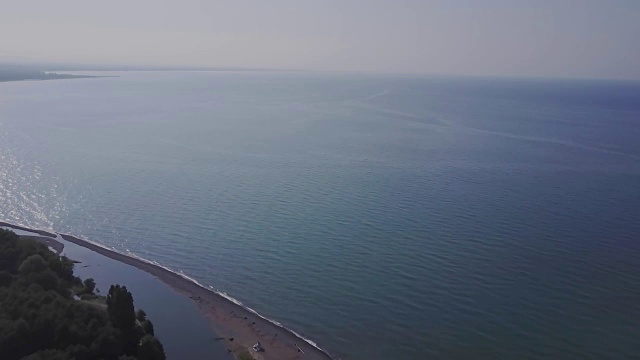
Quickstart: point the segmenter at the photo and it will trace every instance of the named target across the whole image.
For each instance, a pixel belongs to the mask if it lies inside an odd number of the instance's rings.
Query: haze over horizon
[[[0,15],[0,32],[13,35],[0,38],[0,62],[54,62],[58,63],[203,67],[231,67],[430,74],[437,75],[522,76],[640,79],[640,48],[637,44],[640,33],[640,2],[627,0],[603,1],[507,1],[503,0],[473,1],[404,1],[400,3],[380,0],[364,1],[317,1],[297,2],[278,0],[267,2],[252,0],[234,2],[217,0],[151,1],[126,2],[122,0],[100,3],[73,0],[55,1],[35,0],[5,4]]]

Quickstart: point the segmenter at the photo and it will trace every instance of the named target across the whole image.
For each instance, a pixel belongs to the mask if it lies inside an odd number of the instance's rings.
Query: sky
[[[0,62],[53,62],[91,64],[271,68],[284,69],[493,76],[524,76],[640,79],[640,0],[535,0],[452,0],[446,1],[412,0],[173,0],[0,0]]]

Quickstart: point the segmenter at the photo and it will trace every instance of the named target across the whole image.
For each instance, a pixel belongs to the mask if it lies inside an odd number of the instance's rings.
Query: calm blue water
[[[0,83],[0,219],[72,233],[157,261],[235,297],[266,316],[278,319],[344,359],[625,359],[640,355],[640,82],[399,78],[329,74],[130,72],[116,78]]]

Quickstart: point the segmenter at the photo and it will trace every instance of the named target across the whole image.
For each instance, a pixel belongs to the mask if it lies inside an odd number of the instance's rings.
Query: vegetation
[[[106,305],[96,306],[95,283],[92,278],[83,281],[73,274],[74,263],[66,257],[58,257],[44,245],[28,239],[21,239],[12,232],[0,229],[0,357],[4,360],[42,360],[46,359],[59,360],[111,359],[122,360],[165,360],[163,346],[154,335],[153,325],[143,311],[134,312],[133,297],[125,286],[111,285],[106,299]],[[78,301],[74,295],[81,295]],[[86,298],[92,301],[80,300]]]

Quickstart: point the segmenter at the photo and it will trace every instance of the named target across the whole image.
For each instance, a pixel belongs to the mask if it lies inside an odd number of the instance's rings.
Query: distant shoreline
[[[23,74],[11,76],[4,75],[0,72],[0,82],[7,82],[30,81],[60,80],[91,78],[95,78],[118,77],[116,76],[106,76],[84,75],[63,74],[46,72],[30,74],[23,75]]]
[[[217,292],[206,288],[195,281],[161,266],[143,259],[123,254],[87,240],[80,239],[71,235],[61,233],[57,234],[41,230],[32,229],[0,221],[0,226],[10,227],[19,230],[37,233],[53,240],[59,236],[64,240],[75,244],[117,261],[133,266],[154,276],[178,292],[193,299],[201,312],[209,321],[229,352],[233,353],[236,357],[240,353],[250,351],[255,359],[262,360],[297,359],[304,360],[330,360],[335,359],[325,351],[316,346],[292,331],[250,310]],[[258,341],[265,347],[265,352],[255,353],[250,347]]]

